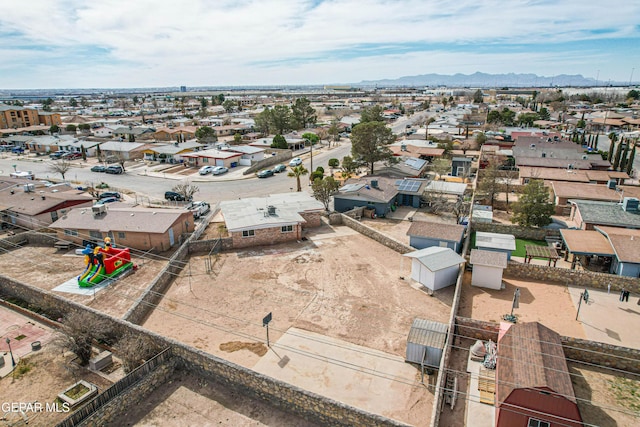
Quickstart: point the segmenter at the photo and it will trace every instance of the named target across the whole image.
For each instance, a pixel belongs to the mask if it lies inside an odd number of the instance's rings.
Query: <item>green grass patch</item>
[[[525,246],[527,245],[548,246],[547,241],[532,240],[520,239],[516,239],[516,250],[512,252],[511,256],[521,257],[525,257],[526,253]]]
[[[616,398],[617,403],[633,411],[640,411],[640,392],[638,389],[638,382],[627,378],[616,377],[614,380],[610,381],[610,386]]]

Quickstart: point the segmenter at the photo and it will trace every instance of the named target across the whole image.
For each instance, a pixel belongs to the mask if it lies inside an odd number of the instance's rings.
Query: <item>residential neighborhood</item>
[[[616,96],[604,102],[601,88],[543,88],[511,89],[450,87],[302,88],[295,91],[241,90],[66,94],[34,99],[7,96],[0,101],[0,393],[3,402],[56,402],[63,411],[3,411],[6,425],[160,425],[176,416],[189,425],[209,425],[226,416],[228,425],[541,426],[634,426],[640,421],[640,339],[637,331],[640,300],[640,160],[640,98],[633,86],[605,89]]]

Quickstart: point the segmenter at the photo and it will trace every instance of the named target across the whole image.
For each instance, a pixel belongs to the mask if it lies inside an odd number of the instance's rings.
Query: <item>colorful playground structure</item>
[[[83,273],[77,279],[80,287],[91,287],[107,279],[114,278],[133,267],[129,248],[117,249],[112,246],[110,237],[104,238],[105,247],[97,246],[93,248],[89,244],[84,250],[86,267]]]

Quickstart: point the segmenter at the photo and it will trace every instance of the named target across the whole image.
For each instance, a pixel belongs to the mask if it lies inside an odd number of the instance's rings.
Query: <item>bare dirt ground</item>
[[[270,339],[275,343],[291,326],[404,357],[407,335],[414,318],[419,317],[444,322],[448,320],[454,288],[450,287],[432,297],[399,277],[409,278],[410,263],[395,252],[345,227],[332,228],[326,225],[308,234],[309,240],[298,243],[284,244],[220,254],[215,262],[213,275],[205,272],[205,256],[195,256],[169,289],[166,296],[146,322],[145,327],[249,368],[257,364],[266,348],[262,318],[271,312]],[[429,407],[420,404],[420,413],[411,415],[419,425]],[[432,401],[428,391],[420,391],[424,396],[424,402]],[[402,408],[408,413],[416,408]]]
[[[101,376],[77,365],[71,361],[75,356],[68,353],[64,355],[52,344],[47,344],[39,351],[31,354],[20,361],[27,373],[20,374],[20,369],[16,369],[13,374],[0,379],[0,402],[19,402],[30,403],[39,402],[43,405],[54,402],[58,394],[81,379],[96,385],[101,393],[113,383]],[[63,420],[68,414],[61,412],[40,412],[26,411],[29,426],[52,426]],[[19,413],[4,414],[9,422],[5,425],[20,426],[25,425]]]
[[[539,322],[562,335],[580,338],[586,338],[582,324],[576,320],[576,311],[567,287],[561,284],[552,284],[541,282],[520,280],[513,278],[505,278],[503,282],[507,288],[500,290],[495,290],[471,286],[471,272],[465,272],[462,292],[458,315],[485,321],[500,322],[503,315],[511,313],[513,297],[516,288],[520,288],[521,293],[519,307],[513,311],[519,322]]]
[[[27,246],[0,255],[0,271],[6,276],[42,289],[51,290],[64,282],[81,274],[84,269],[84,258],[71,252],[63,253],[51,247],[43,247]],[[139,258],[132,255],[132,262],[140,267],[134,272],[114,282],[91,296],[67,293],[58,293],[62,297],[94,308],[116,317],[123,316],[137,298],[164,266],[165,262]]]
[[[306,427],[315,427],[316,425],[296,416],[274,408],[263,402],[250,399],[218,384],[209,382],[190,373],[176,372],[169,380],[150,394],[143,403],[132,408],[110,423],[111,426],[146,426],[181,427],[187,425],[194,426],[198,425],[203,426],[221,425],[238,427],[259,426]]]

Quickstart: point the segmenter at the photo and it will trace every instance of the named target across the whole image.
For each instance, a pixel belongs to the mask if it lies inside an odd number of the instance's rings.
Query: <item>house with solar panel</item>
[[[421,197],[427,184],[427,180],[417,179],[397,179],[375,176],[367,176],[365,177],[348,179],[334,196],[334,210],[338,212],[345,212],[360,207],[365,207],[369,209],[374,209],[377,216],[382,216],[393,210],[398,206],[410,206],[416,208],[420,206]]]
[[[425,159],[410,157],[400,157],[397,163],[389,164],[382,162],[375,163],[374,168],[376,176],[382,176],[392,178],[421,178],[426,176],[428,166],[429,162]]]

